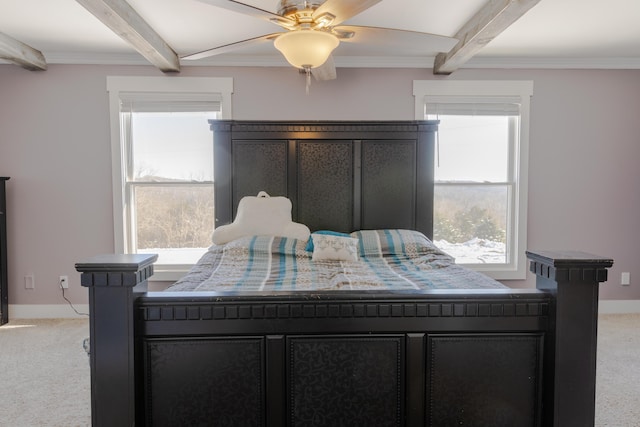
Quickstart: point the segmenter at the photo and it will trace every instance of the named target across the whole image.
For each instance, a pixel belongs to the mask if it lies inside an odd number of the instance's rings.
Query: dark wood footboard
[[[536,287],[553,296],[550,314],[550,326],[545,341],[545,366],[544,425],[557,426],[593,426],[595,413],[595,385],[599,283],[607,280],[608,269],[613,265],[613,260],[581,252],[571,251],[539,251],[526,253],[530,260],[530,270],[536,274]]]
[[[176,293],[147,293],[144,288],[156,256],[126,255],[97,257],[75,265],[82,274],[82,284],[90,289],[91,330],[92,420],[94,426],[175,426],[179,425],[284,426],[581,426],[593,425],[598,284],[605,279],[612,261],[584,254],[540,252],[530,254],[532,270],[538,275],[537,290],[435,291],[420,293],[338,292],[266,294]]]
[[[133,426],[136,414],[136,399],[135,332],[134,304],[138,296],[147,290],[147,280],[153,273],[153,263],[157,259],[157,255],[105,255],[94,257],[83,263],[76,264],[76,269],[81,272],[81,285],[89,288],[90,331],[91,406],[92,426]]]

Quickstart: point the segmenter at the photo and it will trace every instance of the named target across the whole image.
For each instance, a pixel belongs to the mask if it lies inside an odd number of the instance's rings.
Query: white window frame
[[[415,98],[415,120],[425,120],[426,97],[476,97],[480,98],[511,97],[518,97],[520,102],[520,125],[518,143],[510,157],[515,183],[512,208],[510,214],[507,235],[514,236],[507,246],[510,252],[507,256],[508,262],[503,264],[471,264],[465,265],[475,270],[480,271],[498,280],[521,280],[526,278],[527,217],[528,165],[530,114],[530,99],[533,94],[533,81],[488,81],[421,80],[413,82],[413,94]]]
[[[120,96],[126,93],[192,94],[196,97],[206,94],[217,95],[221,98],[221,119],[232,119],[232,108],[233,78],[185,77],[154,77],[132,76],[107,76],[107,89],[109,96],[111,149],[112,161],[113,207],[114,235],[114,245],[116,253],[126,253],[130,251],[128,242],[131,238],[127,225],[128,198],[125,189],[126,180],[125,176],[126,170],[124,162],[126,158],[126,151],[125,142],[121,135],[120,110]],[[175,281],[185,274],[191,266],[187,265],[167,265],[157,264],[154,268],[153,280],[160,280]]]

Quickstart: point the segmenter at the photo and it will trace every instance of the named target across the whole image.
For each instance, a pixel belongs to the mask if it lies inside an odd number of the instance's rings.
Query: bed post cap
[[[153,264],[158,258],[158,254],[108,254],[104,255],[98,255],[81,262],[75,264],[76,270],[81,273],[81,285],[86,287],[103,286],[116,286],[133,287],[146,280],[153,275]]]
[[[547,250],[540,251],[526,251],[527,256],[531,261],[529,270],[538,276],[558,281],[584,281],[603,282],[607,280],[607,269],[613,265],[612,259],[580,251],[562,250],[557,251]]]
[[[534,251],[526,251],[526,255],[530,259],[557,267],[567,265],[579,265],[592,264],[606,268],[610,267],[614,264],[612,259],[580,251],[568,250],[538,250]]]
[[[75,264],[76,270],[80,272],[97,271],[136,271],[146,266],[155,262],[158,258],[158,254],[104,254],[95,256]]]

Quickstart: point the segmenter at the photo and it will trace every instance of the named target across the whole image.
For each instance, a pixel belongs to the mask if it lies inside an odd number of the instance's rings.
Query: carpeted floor
[[[596,427],[640,427],[640,314],[626,314],[624,315],[599,315],[596,397]]]
[[[82,341],[88,334],[88,320],[17,320],[0,327],[0,421],[0,427],[70,427],[90,425],[90,394],[88,357],[82,347]],[[596,427],[640,427],[640,331],[640,314],[628,315],[601,315],[599,331],[596,412]]]
[[[82,346],[82,340],[89,335],[89,320],[78,319],[40,320],[16,320],[0,327],[0,403],[0,427],[83,427],[90,426],[90,378],[88,357]]]

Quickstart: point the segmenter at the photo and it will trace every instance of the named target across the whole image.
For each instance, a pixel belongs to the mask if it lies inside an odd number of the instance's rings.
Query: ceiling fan
[[[195,60],[215,55],[226,53],[257,43],[273,40],[274,45],[291,65],[304,71],[308,79],[312,73],[317,80],[328,80],[336,78],[335,66],[331,53],[342,42],[373,43],[382,41],[386,44],[390,43],[400,46],[407,43],[418,43],[422,46],[428,46],[431,52],[447,52],[457,44],[458,40],[454,38],[427,33],[378,27],[345,25],[340,24],[375,5],[382,0],[279,0],[277,14],[234,0],[199,0],[204,3],[253,16],[270,22],[281,27],[284,31],[276,32],[216,47],[182,57],[186,60]]]

